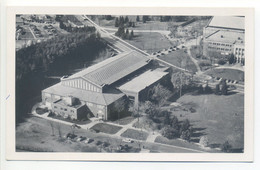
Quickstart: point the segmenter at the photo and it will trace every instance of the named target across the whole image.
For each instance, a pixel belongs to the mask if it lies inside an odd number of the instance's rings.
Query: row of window
[[[236,51],[235,54],[236,55],[240,55],[244,56],[244,53],[242,51],[241,53]]]
[[[214,47],[209,46],[208,48],[214,50],[228,51],[231,51],[231,49],[224,48],[220,48]]]
[[[64,108],[60,107],[60,111],[61,110],[67,111],[67,108]],[[70,110],[71,113],[74,113],[74,110]],[[56,106],[53,107],[56,109],[58,109],[58,107]]]
[[[219,43],[215,43],[209,42],[209,44],[211,44],[219,46],[221,45],[222,46],[232,47],[232,45],[230,44]]]
[[[242,48],[235,48],[235,51],[242,51],[243,53],[244,49]]]
[[[63,84],[64,85],[72,87],[79,88],[86,90],[97,92],[101,92],[101,90],[95,86],[87,82],[82,80],[83,79],[76,79],[78,80],[64,81],[62,82]]]

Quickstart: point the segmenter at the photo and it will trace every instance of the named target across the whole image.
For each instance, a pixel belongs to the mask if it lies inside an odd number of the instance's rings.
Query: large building
[[[75,74],[61,78],[61,82],[43,90],[42,93],[42,102],[55,113],[63,116],[64,117],[70,117],[76,119],[80,119],[86,117],[86,115],[92,115],[101,118],[105,120],[112,119],[117,115],[118,115],[116,106],[119,105],[115,103],[125,103],[128,99],[129,96],[133,99],[135,104],[137,104],[139,100],[138,95],[134,95],[128,95],[133,91],[137,94],[152,85],[153,85],[166,75],[169,74],[163,70],[158,69],[154,70],[149,69],[150,58],[135,51],[129,51],[131,52],[126,52],[105,60],[97,64],[87,68]]]
[[[244,17],[228,16],[214,16],[209,22],[206,26],[203,31],[203,40],[204,38],[203,47],[203,54],[206,56],[212,55],[216,55],[218,54],[222,56],[227,56],[233,54],[235,57],[237,62],[239,63],[243,63],[245,58],[244,54],[245,28]]]

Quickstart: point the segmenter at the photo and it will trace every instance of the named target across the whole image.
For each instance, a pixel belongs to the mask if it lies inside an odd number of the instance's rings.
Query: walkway
[[[34,38],[35,39],[37,39],[34,33],[30,27],[28,27]]]

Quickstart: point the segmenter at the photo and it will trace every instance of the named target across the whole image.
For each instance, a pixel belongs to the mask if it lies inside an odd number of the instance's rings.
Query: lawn
[[[130,116],[126,117],[113,121],[113,123],[116,123],[120,125],[126,125],[132,122],[135,118]]]
[[[192,140],[194,142],[199,142],[200,137],[204,135],[208,135],[209,143],[217,146],[223,143],[228,140],[234,148],[243,148],[244,144],[244,94],[235,94],[224,96],[218,96],[214,94],[204,95],[196,95],[186,94],[177,100],[178,103],[180,103],[186,107],[191,107],[195,108],[196,112],[194,113],[188,112],[184,113],[181,111],[176,110],[171,113],[177,116],[179,120],[189,119],[194,129]]]
[[[134,32],[134,38],[131,40],[125,40],[128,42],[138,48],[142,50],[146,51],[151,54],[151,53],[156,52],[157,52],[163,49],[168,48],[175,45],[166,38],[159,33],[153,33],[155,32],[147,33],[141,32],[143,33],[138,32]]]
[[[28,27],[24,26],[23,29],[24,27],[25,34],[21,35],[20,36],[21,39],[24,40],[34,40],[34,37]]]
[[[227,68],[223,69],[213,69],[206,72],[205,73],[213,77],[218,77],[231,80],[235,80],[239,81],[244,82],[244,72],[240,70],[230,69],[226,69]]]
[[[54,131],[54,135],[52,135],[51,121],[36,117],[32,117],[28,119],[27,118],[26,122],[20,124],[16,126],[16,149],[21,151],[46,152],[79,152],[83,151],[90,152],[97,152],[98,148],[95,146],[86,146],[86,144],[79,143],[75,142],[70,143],[66,143],[64,139],[60,139],[58,133],[58,127],[60,127],[62,136],[66,135],[67,133],[71,133],[71,128],[69,125],[59,124],[61,123],[52,122],[53,129]],[[92,137],[92,134],[87,134],[85,130],[81,129],[75,130],[75,134],[79,136],[87,135],[88,137]]]
[[[123,137],[139,140],[146,140],[148,136],[148,133],[146,132],[136,130],[132,129],[128,129],[123,133],[120,135]]]
[[[99,123],[90,128],[92,129],[96,131],[97,131],[109,134],[113,134],[117,133],[121,128],[122,130],[122,127],[112,125],[103,123]]]
[[[158,136],[155,140],[155,142],[165,144],[176,146],[187,148],[198,150],[204,151],[206,150],[204,150],[200,147],[198,147],[200,146],[193,143],[185,142],[181,140],[177,139],[172,139],[170,140],[164,137],[160,136]],[[216,152],[220,152],[216,150],[215,150],[211,150],[212,153],[214,151],[214,153]],[[207,152],[209,151],[208,149]]]
[[[107,148],[100,150],[100,146],[97,146],[96,143],[98,141],[105,142],[109,143],[112,148],[116,148],[121,143],[121,139],[112,138],[108,138],[107,135],[99,133],[94,133],[84,129],[75,129],[75,135],[89,138],[94,139],[94,142],[87,144],[83,142],[76,142],[74,141],[68,142],[63,138],[60,139],[58,133],[58,127],[60,126],[62,137],[67,134],[72,132],[70,125],[61,124],[56,122],[52,122],[54,129],[54,136],[52,136],[52,129],[50,123],[51,121],[36,117],[32,117],[28,118],[25,122],[21,123],[16,126],[16,151],[24,152],[27,151],[40,152],[38,151],[45,152],[102,152],[106,152]],[[138,147],[138,144],[133,143],[132,146],[136,148]]]
[[[184,52],[184,50],[179,50],[175,51],[172,51],[172,52],[165,55],[161,55],[159,58],[172,64],[179,67],[185,68],[190,71],[195,72],[197,72],[197,69],[193,62],[190,58],[187,53]]]

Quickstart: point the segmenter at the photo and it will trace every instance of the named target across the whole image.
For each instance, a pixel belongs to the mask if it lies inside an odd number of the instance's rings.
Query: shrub
[[[219,84],[217,84],[215,90],[215,94],[218,95],[219,95],[220,91],[220,87]]]
[[[221,150],[224,152],[230,153],[232,148],[232,145],[228,143],[230,142],[227,141],[225,142],[221,145]]]
[[[184,140],[190,141],[191,135],[191,131],[189,128],[188,130],[182,131],[181,134],[180,138]]]
[[[211,66],[211,63],[208,61],[202,61],[198,63],[200,64],[199,65],[200,67]]]
[[[227,64],[226,63],[226,61],[222,59],[220,59],[219,61],[218,59],[218,64],[221,65]]]
[[[163,128],[162,131],[162,136],[163,136],[169,139],[178,138],[179,136],[179,134],[178,129],[172,128],[174,127],[167,126]]]
[[[202,136],[200,139],[199,144],[205,147],[207,147],[209,145],[209,141],[207,136]]]

